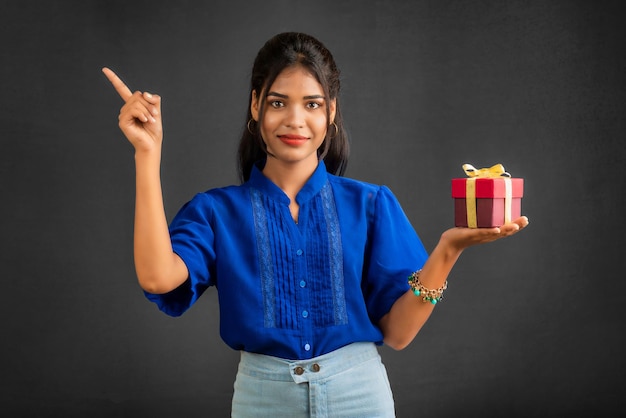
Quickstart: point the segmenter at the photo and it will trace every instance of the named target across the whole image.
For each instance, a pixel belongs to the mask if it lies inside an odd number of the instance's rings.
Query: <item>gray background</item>
[[[544,416],[603,416],[610,411],[625,412],[624,262],[624,90],[625,86],[624,17],[617,1],[263,1],[0,1],[0,86],[1,306],[0,411],[11,416],[190,416],[227,416],[238,356],[219,340],[216,292],[210,289],[188,313],[176,320],[161,314],[144,298],[136,282],[132,261],[132,225],[134,190],[133,151],[116,126],[121,101],[99,70],[106,65],[119,72],[131,87],[163,95],[165,142],[162,174],[168,217],[196,192],[236,182],[235,153],[246,110],[248,77],[254,55],[268,37],[285,30],[306,31],[320,38],[333,52],[343,74],[343,109],[353,149],[348,176],[391,186],[430,251],[453,218],[449,178],[463,176],[462,162],[483,167],[499,162],[526,183],[523,211],[531,220],[530,228],[513,239],[467,250],[454,269],[446,297],[411,346],[402,352],[380,349],[392,380],[399,417]]]

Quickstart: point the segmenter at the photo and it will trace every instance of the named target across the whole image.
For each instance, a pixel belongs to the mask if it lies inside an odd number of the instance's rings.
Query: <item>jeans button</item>
[[[300,376],[301,375],[304,373],[304,368],[300,366],[296,366],[298,367],[295,367],[294,372],[295,374]]]
[[[315,363],[311,366],[311,370],[314,372],[319,372],[321,367],[320,366],[319,364]]]

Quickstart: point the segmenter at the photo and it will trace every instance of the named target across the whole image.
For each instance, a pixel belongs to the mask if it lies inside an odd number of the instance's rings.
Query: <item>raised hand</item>
[[[111,70],[105,67],[101,70],[109,80],[119,95],[125,102],[120,111],[119,118],[119,127],[137,151],[152,151],[159,150],[162,142],[161,97],[157,95],[138,91],[132,92],[120,78]]]

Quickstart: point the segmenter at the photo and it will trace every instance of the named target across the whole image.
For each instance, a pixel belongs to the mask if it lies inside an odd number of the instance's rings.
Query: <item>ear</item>
[[[337,102],[336,98],[334,99],[332,99],[329,104],[329,125],[333,123],[335,119],[336,113],[336,108]]]
[[[258,122],[259,118],[259,99],[257,95],[256,90],[252,90],[251,95],[251,103],[250,107],[251,113],[253,119]]]

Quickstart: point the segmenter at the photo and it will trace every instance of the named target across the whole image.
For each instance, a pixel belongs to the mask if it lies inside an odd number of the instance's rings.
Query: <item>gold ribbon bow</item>
[[[462,167],[468,177],[473,178],[485,178],[512,177],[509,173],[505,171],[503,164],[497,164],[487,168],[476,169],[473,165],[464,163]]]
[[[481,178],[503,178],[505,185],[505,214],[504,219],[505,223],[511,222],[511,210],[512,188],[510,174],[506,172],[502,164],[497,164],[487,168],[477,169],[470,164],[463,164],[462,167],[468,177],[466,184],[466,203],[468,227],[473,228],[477,228],[476,196],[475,187],[475,180]]]

